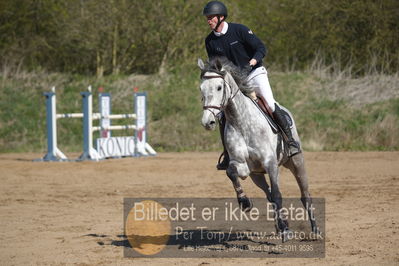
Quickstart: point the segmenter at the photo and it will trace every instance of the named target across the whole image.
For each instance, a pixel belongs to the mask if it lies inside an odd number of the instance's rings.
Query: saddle
[[[265,103],[259,98],[256,100],[252,100],[254,99],[250,98],[255,105],[260,111],[266,119],[272,130],[272,132],[278,136],[278,141],[276,153],[277,153],[277,159],[280,160],[282,155],[282,150],[286,153],[288,152],[288,145],[284,138],[286,138],[283,132],[276,122],[274,120],[272,116],[272,112],[271,111]],[[288,122],[290,129],[294,128],[293,127],[293,121],[290,115],[283,109],[281,109]]]
[[[254,100],[250,98],[251,100],[260,111],[266,119],[270,126],[274,134],[282,133],[280,132],[282,131],[274,120],[272,116],[271,112],[272,111],[267,108],[265,103],[259,98],[256,100]],[[294,127],[293,126],[293,122],[289,114],[283,109],[281,109],[289,124],[290,128]]]

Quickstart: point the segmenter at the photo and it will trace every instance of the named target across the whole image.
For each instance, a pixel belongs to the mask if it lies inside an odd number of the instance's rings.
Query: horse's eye
[[[219,91],[223,88],[221,86],[218,86],[217,90]]]

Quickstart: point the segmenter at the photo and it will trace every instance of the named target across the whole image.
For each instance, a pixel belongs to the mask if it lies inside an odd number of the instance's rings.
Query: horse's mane
[[[224,76],[226,71],[231,74],[231,75],[241,91],[246,95],[248,95],[255,90],[250,87],[247,81],[247,78],[250,71],[250,67],[248,65],[248,69],[242,69],[236,66],[230,61],[224,57],[215,57],[205,63],[205,68],[201,70],[201,79],[206,72],[214,72],[220,75]]]

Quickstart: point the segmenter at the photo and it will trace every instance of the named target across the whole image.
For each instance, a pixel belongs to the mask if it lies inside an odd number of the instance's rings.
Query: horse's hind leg
[[[271,188],[271,200],[275,212],[276,230],[282,234],[282,238],[283,242],[287,241],[288,239],[288,235],[290,232],[288,228],[288,224],[287,220],[285,216],[281,211],[282,207],[282,198],[281,193],[279,189],[278,179],[279,177],[277,162],[273,163],[271,163],[267,169],[268,175],[269,173]]]
[[[239,181],[239,176],[244,177],[248,176],[249,172],[248,166],[232,161],[231,160],[228,168],[226,172],[231,181],[236,192],[237,196],[238,203],[241,209],[242,210],[246,212],[250,211],[252,209],[253,205],[252,201],[247,197],[243,190]]]
[[[312,200],[311,196],[309,192],[307,174],[305,168],[303,153],[300,153],[290,158],[290,159],[284,166],[291,170],[291,171],[295,177],[300,189],[301,193],[301,200],[303,205],[307,211],[310,218],[312,232],[317,234],[318,232],[312,204]]]

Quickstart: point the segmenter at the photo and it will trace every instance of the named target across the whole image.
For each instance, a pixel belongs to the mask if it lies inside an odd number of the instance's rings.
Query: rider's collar
[[[221,36],[227,33],[228,27],[228,23],[224,21],[223,23],[223,27],[221,32],[219,32],[213,31],[215,35],[219,37],[220,36]]]

